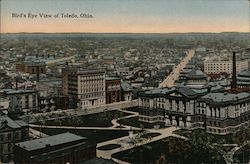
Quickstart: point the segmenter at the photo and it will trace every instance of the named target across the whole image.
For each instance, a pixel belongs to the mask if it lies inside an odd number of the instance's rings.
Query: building
[[[0,96],[0,116],[2,112],[7,111],[8,111],[9,106],[10,102],[10,100],[6,98],[1,98]]]
[[[241,88],[245,88],[245,87],[250,89],[250,70],[246,70],[241,72],[237,75],[237,86]]]
[[[208,84],[209,80],[208,76],[198,68],[192,68],[192,69],[188,71],[187,70],[183,70],[185,71],[181,73],[179,79],[176,84],[182,84],[189,87],[194,88],[200,88],[206,86]]]
[[[16,66],[16,70],[20,72],[32,74],[46,74],[47,69],[46,68],[46,64],[45,62],[37,61],[28,61],[21,63],[17,63]]]
[[[47,163],[77,163],[91,159],[96,157],[96,145],[88,142],[86,138],[70,133],[65,133],[52,136],[37,139],[23,142],[16,143],[14,150],[14,162],[19,164],[36,163],[40,164]]]
[[[121,100],[121,80],[119,78],[113,77],[107,77],[105,78],[106,94],[106,104],[117,102],[120,102]]]
[[[80,68],[76,68],[70,67],[72,68],[65,68],[63,71],[63,94],[78,103],[78,107],[81,108],[96,106],[106,104],[105,87],[106,89],[105,82],[105,71],[99,70],[85,70]]]
[[[15,143],[27,140],[29,137],[29,129],[28,124],[27,124],[21,120],[17,120],[15,121],[4,115],[5,116],[0,116],[0,164],[1,162],[5,163],[9,162],[13,159],[13,155],[14,145]]]
[[[212,59],[204,62],[204,72],[207,74],[216,74],[225,73],[232,74],[233,66],[233,64],[231,60],[224,60]],[[236,64],[236,72],[238,73],[244,70],[247,70],[248,68],[248,60],[238,60]]]
[[[207,89],[198,90],[187,88],[172,88],[156,89],[140,93],[139,100],[139,121],[150,123],[155,125],[176,126],[190,129],[201,128],[206,129],[207,132],[219,134],[227,134],[233,132],[242,127],[248,127],[250,124],[250,94],[246,92],[236,93],[218,92],[216,86],[214,91],[213,88]]]
[[[204,116],[205,120],[200,121],[196,124],[201,127],[205,127],[207,132],[219,134],[225,134],[237,131],[239,129],[242,127],[248,127],[250,124],[250,94],[245,92],[235,94],[233,93],[228,93],[224,92],[226,93],[210,93],[202,97],[197,101],[197,105],[195,109],[195,114]]]
[[[133,99],[133,89],[131,85],[127,82],[123,82],[121,83],[122,93],[122,101],[129,101]]]
[[[53,96],[58,96],[63,94],[62,91],[62,79],[58,79],[54,78],[53,79],[49,79],[39,80],[36,85],[36,89],[39,91],[39,95],[42,97]]]
[[[23,90],[7,89],[4,89],[0,90],[0,97],[6,98],[10,100],[9,109],[8,111],[10,112],[17,113],[27,113],[29,112],[38,110],[39,106],[38,101],[38,92],[35,90]]]
[[[194,113],[195,103],[197,99],[207,93],[207,89],[196,91],[192,89],[184,87],[182,88],[176,88],[164,88],[163,89],[159,88],[139,93],[139,109],[140,107],[139,116],[139,121],[145,122],[153,124],[158,124],[168,126],[176,126],[190,128],[194,126],[196,119]]]

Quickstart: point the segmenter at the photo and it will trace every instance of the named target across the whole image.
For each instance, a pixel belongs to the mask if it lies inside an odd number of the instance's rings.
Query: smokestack
[[[37,64],[36,69],[37,81],[38,82],[39,82],[39,78],[40,74],[39,66]]]
[[[233,70],[232,74],[233,72],[232,77],[231,89],[233,89],[237,88],[236,73],[236,61],[237,63],[236,58],[236,52],[233,52]]]
[[[17,77],[15,77],[15,89],[18,90],[18,84]]]

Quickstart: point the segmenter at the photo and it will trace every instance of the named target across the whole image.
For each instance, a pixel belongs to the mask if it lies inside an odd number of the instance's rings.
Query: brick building
[[[106,104],[117,102],[120,102],[121,100],[121,80],[119,78],[111,77],[107,77],[105,78],[106,94]]]

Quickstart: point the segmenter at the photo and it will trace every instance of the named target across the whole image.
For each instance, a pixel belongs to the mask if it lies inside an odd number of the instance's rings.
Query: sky
[[[45,32],[49,33],[60,32],[82,32],[105,33],[170,33],[201,32],[249,32],[250,28],[250,12],[250,0],[0,0],[1,4],[1,33],[32,32]],[[61,13],[66,14],[75,14],[79,18],[62,18]],[[39,14],[51,14],[52,18],[40,18]],[[81,18],[80,14],[88,14],[93,16],[93,18]],[[29,13],[37,16],[37,18],[28,18]],[[18,13],[19,17],[15,17]]]

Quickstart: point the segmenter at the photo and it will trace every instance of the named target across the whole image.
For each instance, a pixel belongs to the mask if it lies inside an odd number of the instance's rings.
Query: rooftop
[[[10,94],[19,94],[32,93],[37,92],[35,90],[31,90],[19,89],[18,90],[14,89],[3,89],[1,90],[0,91],[0,95],[1,93]]]
[[[202,97],[202,99],[204,99],[210,101],[210,103],[223,103],[223,104],[236,102],[241,100],[249,98],[250,101],[250,94],[245,92],[243,92],[241,93],[236,94],[230,93],[210,93]]]
[[[31,151],[44,148],[46,147],[46,145],[54,146],[71,142],[76,141],[82,140],[86,140],[86,138],[79,136],[68,132],[66,133],[60,134],[52,136],[41,138],[33,140],[22,142],[15,144],[22,148],[28,151]]]
[[[22,128],[23,127],[27,127],[28,125],[28,124],[21,120],[13,120],[7,116],[0,116],[0,129],[5,125],[6,125],[11,128],[16,129]]]

